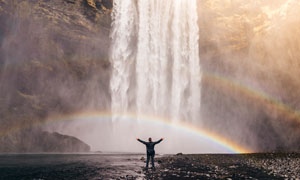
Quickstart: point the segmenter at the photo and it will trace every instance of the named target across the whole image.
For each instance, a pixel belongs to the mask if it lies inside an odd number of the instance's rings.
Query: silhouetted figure
[[[147,139],[150,141],[148,142],[143,141],[138,138],[137,139],[138,141],[146,145],[147,153],[146,168],[147,169],[149,164],[149,160],[151,157],[151,160],[152,168],[155,169],[154,160],[155,153],[154,146],[159,143],[164,139],[162,137],[159,141],[153,142],[152,143],[152,138]]]

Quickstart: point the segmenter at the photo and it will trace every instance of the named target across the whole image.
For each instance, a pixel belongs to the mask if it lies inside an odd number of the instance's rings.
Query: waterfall
[[[111,102],[112,112],[120,115],[120,113],[133,112],[140,114],[146,114],[167,117],[175,121],[183,120],[198,121],[200,109],[201,73],[199,53],[199,34],[197,4],[197,0],[138,0],[134,1],[130,0],[114,0],[114,6],[112,16],[113,20],[111,36],[112,41],[111,48],[112,75],[110,84],[111,88],[112,104]]]
[[[112,62],[113,68],[110,83],[112,102],[111,101],[112,112],[127,113],[129,106],[129,100],[130,102],[128,91],[129,93],[131,82],[131,77],[132,73],[131,66],[134,66],[135,56],[134,38],[136,31],[136,8],[134,3],[130,0],[114,0],[114,6],[112,14],[112,19],[113,21],[111,34],[112,42],[111,47],[112,51],[110,57]]]

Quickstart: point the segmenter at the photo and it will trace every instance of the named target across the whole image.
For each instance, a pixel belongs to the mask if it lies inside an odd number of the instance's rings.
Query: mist
[[[209,74],[204,80],[201,114],[207,126],[225,134],[232,139],[238,139],[239,143],[258,151],[289,150],[297,150],[299,142],[299,118],[297,114],[299,101],[299,78],[299,71],[297,67],[299,63],[299,31],[295,29],[299,24],[299,1],[257,1],[253,2],[233,1],[207,1],[202,3],[200,12],[201,16],[200,27],[204,27],[201,32],[200,52],[202,68]],[[223,77],[230,82],[234,82],[237,86],[229,84],[226,90],[217,89],[210,79],[211,74]],[[249,92],[245,94],[241,88],[248,88]],[[221,84],[218,88],[226,89]],[[284,109],[277,106],[286,106]]]
[[[92,147],[92,151],[143,152],[145,148],[135,141],[137,137],[147,140],[148,136],[157,140],[163,136],[167,140],[158,147],[158,151],[164,153],[204,153],[229,152],[228,150],[192,133],[162,125],[136,121],[131,119],[116,123],[110,118],[76,118],[66,121],[44,122],[58,115],[63,116],[69,114],[93,111],[111,111],[111,97],[110,80],[113,69],[109,60],[111,51],[111,9],[89,7],[83,0],[70,3],[61,0],[49,1],[35,1],[3,1],[0,5],[0,110],[1,132],[18,126],[27,131],[45,130],[53,132],[58,132],[80,138]],[[300,32],[300,3],[296,0],[260,0],[248,2],[240,0],[205,0],[198,2],[199,50],[199,63],[201,67],[201,108],[197,111],[192,124],[215,133],[254,152],[265,151],[299,151],[300,138],[299,117],[298,113],[300,96],[299,64]]]
[[[0,6],[7,11],[2,11],[1,16],[1,45],[0,56],[1,66],[0,70],[1,122],[1,131],[11,133],[5,137],[3,137],[4,141],[12,141],[13,137],[21,135],[11,130],[18,128],[18,131],[39,131],[39,128],[35,128],[34,124],[42,123],[49,117],[59,114],[81,111],[88,109],[104,109],[109,106],[110,101],[108,81],[109,79],[109,65],[107,52],[109,48],[109,30],[105,24],[110,21],[109,15],[106,19],[95,16],[100,13],[92,10],[84,1],[80,1],[73,3],[58,0],[49,2],[31,1],[4,1]]]

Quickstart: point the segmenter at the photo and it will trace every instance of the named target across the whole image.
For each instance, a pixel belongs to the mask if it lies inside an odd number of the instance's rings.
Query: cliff
[[[0,144],[1,142],[0,151],[2,153],[38,153],[47,152],[54,153],[52,152],[59,153],[67,153],[86,152],[90,152],[90,146],[86,144],[80,140],[74,137],[60,134],[58,133],[52,133],[41,131],[24,131],[15,133],[5,136],[0,137]]]
[[[300,53],[299,49],[300,39],[300,5],[298,0],[275,0],[271,3],[265,0],[251,1],[246,2],[241,0],[228,1],[220,0],[205,0],[199,1],[200,49],[201,66],[203,71],[202,86],[201,115],[204,120],[202,125],[242,145],[248,146],[258,151],[279,149],[286,150],[299,150],[300,129],[299,124],[300,97],[299,62]],[[32,129],[33,124],[43,124],[47,117],[58,114],[66,114],[88,110],[108,109],[110,105],[110,98],[109,81],[111,70],[109,59],[109,35],[111,20],[112,0],[0,0],[0,132],[0,136],[8,136],[13,129],[25,129],[33,135],[36,131]],[[21,137],[20,133],[16,138]]]
[[[35,124],[43,124],[44,120],[52,114],[61,114],[74,112],[89,108],[94,109],[106,108],[110,104],[109,89],[109,64],[108,57],[109,47],[110,15],[112,2],[107,0],[29,0],[0,0],[0,102],[0,151],[20,152],[47,152],[54,151],[63,152],[88,151],[89,147],[74,138],[55,134],[43,133],[31,127]]]

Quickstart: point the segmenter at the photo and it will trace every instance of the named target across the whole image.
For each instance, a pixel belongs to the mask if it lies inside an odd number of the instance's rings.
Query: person
[[[146,142],[138,138],[137,139],[137,140],[145,145],[146,145],[147,155],[146,165],[146,169],[148,169],[149,161],[150,157],[151,159],[152,168],[155,169],[154,161],[155,151],[154,149],[155,145],[159,143],[165,139],[163,138],[162,138],[159,140],[155,142],[152,142],[152,138],[151,137],[147,140],[150,142]]]

